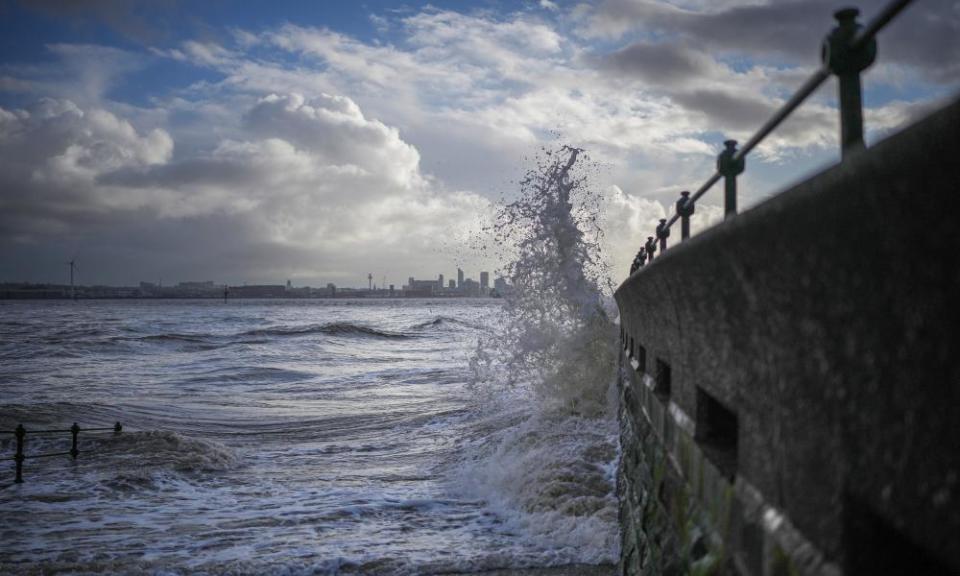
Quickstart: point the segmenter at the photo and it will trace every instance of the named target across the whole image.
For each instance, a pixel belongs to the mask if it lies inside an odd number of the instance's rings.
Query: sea
[[[13,485],[13,436],[0,435],[0,573],[297,574],[441,574],[509,568],[612,563],[617,539],[614,481],[617,430],[610,420],[549,416],[530,404],[534,395],[512,394],[511,402],[497,403],[471,387],[470,361],[479,342],[504,312],[498,299],[391,300],[173,300],[0,302],[0,430],[10,431],[21,422],[28,430],[109,427],[120,421],[123,431],[80,432],[78,459],[67,456],[24,460],[24,483]],[[28,455],[70,450],[70,434],[28,435],[25,450]]]
[[[124,300],[0,301],[0,574],[401,575],[459,574],[564,567],[564,574],[606,574],[619,555],[618,506],[614,488],[619,448],[613,398],[616,331],[587,262],[591,246],[581,234],[570,203],[579,181],[568,175],[576,150],[543,167],[519,209],[538,203],[539,221],[525,221],[508,270],[515,286],[507,298],[430,299]],[[14,483],[15,426],[26,427],[23,483]],[[71,435],[63,429],[79,425],[77,459],[61,453],[70,451]]]

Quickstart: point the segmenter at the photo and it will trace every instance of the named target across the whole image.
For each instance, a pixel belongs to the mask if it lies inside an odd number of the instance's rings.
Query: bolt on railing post
[[[676,204],[676,212],[681,218],[681,241],[688,239],[690,235],[690,218],[694,213],[695,210],[694,203],[689,201],[690,191],[681,191],[681,197]]]
[[[724,142],[725,149],[719,155],[717,161],[717,171],[724,177],[725,183],[725,218],[729,218],[737,213],[737,176],[743,172],[745,168],[745,159],[734,160],[737,152],[737,140],[728,140]]]
[[[838,79],[842,156],[864,146],[863,135],[862,97],[860,73],[874,62],[877,50],[876,40],[872,38],[857,49],[852,49],[851,44],[862,27],[857,21],[859,10],[855,8],[846,8],[833,13],[839,25],[832,30],[823,43],[821,56],[823,62]]]
[[[16,464],[15,483],[22,483],[23,481],[22,474],[23,462],[25,458],[24,453],[24,440],[26,431],[22,424],[19,424],[15,430],[16,444],[16,452],[14,458]]]
[[[80,430],[78,423],[74,422],[70,429],[72,436],[72,446],[70,452],[71,456],[75,461],[79,453],[78,448],[78,434]]]
[[[667,239],[669,235],[669,229],[666,225],[666,219],[660,219],[660,223],[657,227],[656,231],[656,235],[659,241],[659,247],[661,255],[666,251],[667,247]]]

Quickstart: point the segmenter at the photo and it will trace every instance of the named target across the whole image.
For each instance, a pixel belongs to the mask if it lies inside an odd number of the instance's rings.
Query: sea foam
[[[480,413],[475,437],[467,441],[458,475],[459,483],[476,496],[483,499],[519,534],[552,551],[552,557],[540,559],[550,564],[614,562],[618,552],[617,504],[614,488],[618,444],[612,391],[616,366],[615,327],[605,307],[605,268],[600,256],[600,233],[595,199],[577,165],[582,150],[566,147],[545,154],[541,163],[522,180],[519,199],[502,207],[493,231],[496,240],[511,257],[504,270],[511,284],[495,329],[481,334],[471,365],[474,389]]]

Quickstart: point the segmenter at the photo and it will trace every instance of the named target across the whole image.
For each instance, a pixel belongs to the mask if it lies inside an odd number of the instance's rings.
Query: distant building
[[[337,289],[336,285],[332,283],[328,283],[326,287],[328,292],[329,297],[336,297],[337,291]]]
[[[456,288],[456,282],[454,279],[450,279],[448,283],[448,288],[452,290],[455,290]]]
[[[477,282],[467,277],[463,282],[460,288],[461,294],[463,296],[472,297],[476,297],[480,296],[480,284]]]
[[[419,294],[433,295],[438,288],[436,281],[430,280],[412,280],[412,283],[407,286],[406,290],[409,292],[415,292]]]
[[[285,296],[286,289],[286,285],[246,285],[242,286],[233,286],[229,287],[229,293],[231,297],[238,298],[281,298]]]
[[[218,288],[213,281],[205,281],[201,282],[197,281],[189,281],[187,282],[180,282],[177,286],[177,288],[187,290],[214,290]]]
[[[463,287],[464,279],[464,274],[463,270],[458,267],[457,272],[457,285],[458,289]]]
[[[443,274],[439,274],[438,281],[438,286],[441,290],[444,286],[444,276]]]
[[[480,290],[482,295],[486,295],[489,291],[490,287],[489,282],[489,272],[483,271],[480,274]]]

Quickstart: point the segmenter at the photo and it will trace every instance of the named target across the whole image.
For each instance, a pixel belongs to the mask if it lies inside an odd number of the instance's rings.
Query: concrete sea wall
[[[623,451],[619,482],[623,536],[622,574],[738,573],[743,574],[960,574],[960,198],[960,103],[955,103],[901,132],[753,208],[671,249],[626,280],[616,292],[622,328],[621,428]]]

